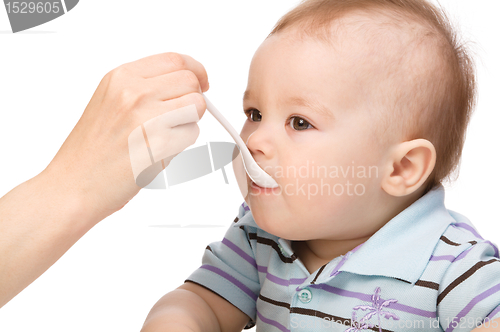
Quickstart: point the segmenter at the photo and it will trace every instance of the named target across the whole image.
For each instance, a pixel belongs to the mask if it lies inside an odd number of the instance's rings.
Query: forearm
[[[80,238],[97,222],[88,211],[93,207],[86,207],[81,195],[71,188],[71,184],[58,179],[55,174],[51,175],[43,173],[17,186],[4,196],[0,198],[0,308],[37,278],[53,264]]]
[[[141,332],[188,332],[220,332],[221,330],[216,316],[208,304],[198,295],[190,291],[182,289],[177,289],[162,297],[151,310],[143,326]]]

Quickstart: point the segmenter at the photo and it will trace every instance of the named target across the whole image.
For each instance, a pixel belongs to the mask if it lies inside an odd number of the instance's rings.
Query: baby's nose
[[[261,124],[254,132],[250,134],[246,142],[247,146],[255,160],[260,164],[258,160],[262,161],[272,159],[274,156],[275,146],[274,148],[272,129],[271,129]]]

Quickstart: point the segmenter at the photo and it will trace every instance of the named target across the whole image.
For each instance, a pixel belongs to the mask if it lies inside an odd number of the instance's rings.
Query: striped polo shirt
[[[491,320],[500,317],[500,266],[498,249],[495,245],[481,237],[467,218],[444,207],[444,189],[441,185],[423,196],[387,223],[365,242],[344,255],[336,258],[310,274],[292,250],[291,241],[269,234],[257,226],[247,205],[243,202],[236,219],[220,242],[211,243],[205,250],[201,266],[186,280],[203,286],[227,300],[251,318],[247,327],[257,324],[257,331],[365,331],[470,331],[481,324],[496,326]]]

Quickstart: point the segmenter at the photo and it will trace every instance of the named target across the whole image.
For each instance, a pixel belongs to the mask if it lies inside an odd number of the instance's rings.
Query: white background
[[[21,33],[12,34],[4,6],[0,10],[0,196],[43,170],[53,157],[78,120],[103,76],[117,66],[150,55],[170,51],[189,54],[206,66],[211,87],[207,95],[239,132],[245,119],[241,106],[251,57],[278,19],[298,2],[288,0],[216,1],[172,0],[152,1],[82,0],[72,11],[53,21]],[[165,190],[142,190],[125,208],[104,220],[81,239],[50,269],[0,310],[0,331],[74,331],[139,331],[149,310],[162,295],[177,287],[201,262],[201,257],[207,244],[221,239],[234,218],[242,199],[229,164],[226,168],[230,184],[226,185],[220,172]],[[447,190],[446,203],[448,208],[459,212],[471,219],[482,235],[500,244],[500,219],[497,214],[500,182],[498,175],[499,113],[498,99],[500,74],[498,36],[500,25],[497,14],[498,0],[441,0],[453,21],[459,23],[466,39],[472,40],[477,59],[479,88],[479,104],[471,124],[463,155],[460,180]],[[230,137],[208,112],[200,122],[201,134],[194,146],[204,145],[208,141],[231,141]],[[191,224],[221,225],[207,228],[155,227],[151,225]]]

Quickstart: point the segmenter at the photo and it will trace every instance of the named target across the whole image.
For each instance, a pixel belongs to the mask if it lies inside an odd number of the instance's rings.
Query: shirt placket
[[[305,281],[295,289],[295,293],[292,299],[290,318],[290,331],[310,331],[308,330],[315,331],[315,328],[321,324],[315,317],[308,317],[308,313],[314,316],[314,311],[321,307],[317,296],[321,290],[322,285],[329,283],[340,273],[342,267],[354,252],[358,250],[361,246],[361,245],[342,256],[340,256],[326,264],[315,273],[309,275]],[[299,262],[302,266],[304,265],[299,261]]]

